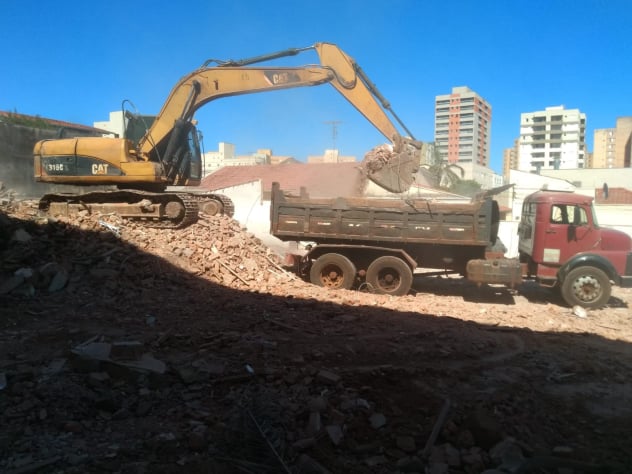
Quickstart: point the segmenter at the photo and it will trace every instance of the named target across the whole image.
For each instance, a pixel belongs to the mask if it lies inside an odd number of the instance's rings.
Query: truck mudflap
[[[498,259],[476,259],[468,261],[466,268],[466,276],[468,280],[480,284],[486,283],[493,284],[504,284],[512,288],[522,283],[522,266],[518,259],[496,258]]]

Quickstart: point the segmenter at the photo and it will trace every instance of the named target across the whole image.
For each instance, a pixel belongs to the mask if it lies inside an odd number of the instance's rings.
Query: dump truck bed
[[[271,234],[284,241],[308,241],[320,244],[330,243],[372,245],[389,243],[408,244],[434,244],[487,246],[492,240],[493,228],[498,220],[497,203],[490,199],[468,203],[449,203],[431,200],[417,199],[354,198],[312,199],[305,195],[294,197],[285,195],[278,184],[273,183],[271,200]]]

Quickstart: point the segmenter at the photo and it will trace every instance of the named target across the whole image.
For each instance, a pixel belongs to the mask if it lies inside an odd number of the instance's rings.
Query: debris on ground
[[[8,200],[0,208],[0,472],[148,472],[435,473],[529,472],[548,473],[629,472],[632,464],[629,428],[632,418],[632,315],[630,290],[615,288],[609,306],[584,317],[556,302],[540,288],[524,285],[516,290],[470,285],[461,279],[417,277],[414,295],[393,297],[353,291],[330,292],[302,281],[282,267],[280,258],[228,216],[204,217],[185,229],[154,229],[110,215],[41,216],[34,202]]]

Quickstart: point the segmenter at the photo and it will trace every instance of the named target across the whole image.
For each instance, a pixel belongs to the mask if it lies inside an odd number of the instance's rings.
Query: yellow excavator
[[[324,84],[329,83],[335,88],[392,143],[391,149],[363,162],[362,168],[368,179],[393,192],[403,192],[410,187],[419,162],[418,151],[421,146],[394,113],[389,104],[352,58],[332,43],[318,43],[305,48],[294,48],[270,54],[237,61],[208,60],[199,68],[181,79],[172,90],[160,112],[141,134],[140,139],[101,137],[63,138],[39,141],[34,148],[35,180],[41,182],[76,185],[115,185],[116,191],[95,191],[78,194],[47,194],[40,199],[40,209],[56,214],[65,214],[82,209],[103,212],[115,212],[126,218],[142,220],[146,225],[157,227],[183,227],[195,221],[199,212],[233,214],[232,202],[223,195],[203,192],[174,192],[167,190],[168,186],[197,186],[201,183],[202,161],[194,113],[211,100],[229,96]],[[308,50],[316,50],[322,64],[296,67],[260,67],[253,64],[295,55]],[[387,115],[387,109],[408,135],[402,136]]]

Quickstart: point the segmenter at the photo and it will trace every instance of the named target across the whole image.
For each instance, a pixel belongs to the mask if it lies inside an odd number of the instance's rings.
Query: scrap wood
[[[439,434],[445,423],[449,412],[451,403],[449,399],[446,399],[439,415],[436,422],[423,450],[422,455],[424,458],[428,458],[433,447],[439,435]]]

